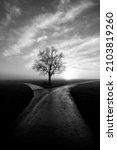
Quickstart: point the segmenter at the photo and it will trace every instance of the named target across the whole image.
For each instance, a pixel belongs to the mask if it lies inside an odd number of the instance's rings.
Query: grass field
[[[20,83],[8,82],[1,82],[0,85],[0,115],[1,113],[0,122],[0,126],[2,141],[1,143],[7,143],[7,139],[12,125],[15,120],[26,106],[27,106],[29,102],[32,98],[33,96],[33,92],[29,87],[25,85]]]
[[[100,140],[100,82],[98,79],[98,81],[86,84],[84,84],[77,86],[73,87],[70,92],[71,92],[71,94],[80,112],[86,123],[90,126],[94,133],[96,138],[97,145],[99,146]]]
[[[44,81],[24,80],[22,81],[1,81],[0,84],[0,98],[1,104],[0,108],[1,118],[1,122],[2,122],[0,126],[1,131],[2,141],[6,143],[7,141],[7,137],[9,136],[9,132],[11,128],[11,127],[15,127],[13,125],[14,122],[29,103],[33,97],[34,94],[32,90],[26,85],[23,83],[30,83],[41,86],[46,89],[51,88],[56,88],[61,86],[68,85],[75,83],[76,83],[80,84],[73,87],[71,88],[70,89],[70,95],[75,103],[81,114],[87,125],[88,124],[89,125],[91,129],[94,133],[96,140],[97,148],[95,149],[99,149],[100,133],[100,81],[98,80],[94,80],[95,82],[88,83],[84,84],[79,83],[90,81],[91,80],[84,80],[64,81],[54,81],[52,85],[50,86]]]

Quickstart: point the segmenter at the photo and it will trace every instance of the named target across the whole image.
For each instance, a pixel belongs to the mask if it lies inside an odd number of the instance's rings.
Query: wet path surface
[[[61,148],[63,147],[67,148],[71,148],[88,149],[86,148],[94,149],[94,140],[93,134],[90,128],[85,122],[81,115],[72,98],[68,89],[75,85],[70,85],[72,86],[64,86],[57,88],[53,89],[49,89],[49,90],[37,88],[36,91],[37,94],[34,93],[35,97],[32,100],[28,106],[21,115],[20,118],[20,122],[15,135],[20,142],[25,143],[25,145],[39,147],[43,147],[48,146],[49,148],[53,148],[57,147]]]

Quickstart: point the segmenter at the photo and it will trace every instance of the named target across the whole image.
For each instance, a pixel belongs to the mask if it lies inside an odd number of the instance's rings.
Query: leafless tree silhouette
[[[51,79],[52,75],[63,72],[65,68],[64,64],[63,64],[62,60],[63,56],[64,58],[63,53],[58,53],[57,49],[56,49],[53,47],[48,48],[48,47],[38,53],[38,57],[35,61],[32,68],[38,72],[40,72],[45,75],[47,74],[48,76],[48,83],[51,84]]]

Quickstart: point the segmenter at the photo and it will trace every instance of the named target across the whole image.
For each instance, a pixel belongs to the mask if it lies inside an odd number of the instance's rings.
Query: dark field
[[[87,81],[92,81],[91,79],[86,80],[88,79],[80,79],[76,80],[52,80],[52,84],[50,85],[49,86],[47,80],[10,80],[0,81],[0,85],[3,84],[7,85],[8,84],[15,84],[13,85],[17,84],[16,85],[20,84],[29,83],[40,86],[44,88],[54,88],[62,86],[71,84],[75,83],[79,83]],[[98,81],[94,79],[93,82],[94,81]]]
[[[71,89],[71,94],[74,99],[74,101],[76,104],[80,112],[86,123],[90,126],[94,133],[96,139],[95,139],[97,147],[97,149],[99,149],[100,141],[100,82],[98,81],[96,82],[94,82],[86,84],[76,86]]]
[[[9,135],[9,131],[10,131],[13,125],[13,123],[15,120],[26,106],[27,106],[30,100],[32,99],[33,95],[33,91],[27,86],[23,84],[18,83],[6,82],[1,82],[0,85],[0,113],[1,115],[0,120],[1,118],[0,129],[1,130],[0,132],[2,139],[1,138],[1,143],[7,144],[7,139]]]
[[[0,127],[2,140],[0,141],[4,144],[2,145],[7,145],[7,139],[9,138],[9,134],[10,132],[15,126],[14,122],[18,117],[23,110],[24,110],[31,100],[33,96],[33,91],[27,86],[23,83],[30,83],[35,84],[41,86],[45,88],[53,88],[71,84],[75,83],[79,83],[87,81],[91,81],[89,80],[83,80],[65,81],[53,81],[53,85],[49,86],[46,81],[28,80],[24,80],[26,81],[1,81],[0,84],[0,99],[1,103],[0,108],[1,119],[1,123]],[[71,88],[70,92],[76,105],[85,121],[90,127],[94,133],[95,137],[96,145],[95,149],[97,150],[99,149],[100,135],[100,82],[99,80],[95,80],[96,82],[76,86],[72,88]]]

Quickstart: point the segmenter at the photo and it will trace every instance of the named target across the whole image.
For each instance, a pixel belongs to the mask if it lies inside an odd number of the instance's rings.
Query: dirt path
[[[20,136],[24,138],[22,139],[27,139],[32,141],[36,141],[37,143],[41,140],[42,141],[57,139],[58,142],[58,138],[63,143],[68,143],[69,146],[69,142],[74,143],[71,145],[76,145],[81,148],[85,148],[88,146],[92,145],[93,141],[93,135],[90,129],[86,123],[84,121],[79,111],[73,101],[71,95],[70,97],[69,88],[72,86],[64,86],[62,87],[51,90],[44,90],[44,89],[40,92],[38,96],[34,97],[29,105],[22,114],[24,116],[23,117],[18,128],[20,131]],[[33,136],[33,140],[32,139]]]

